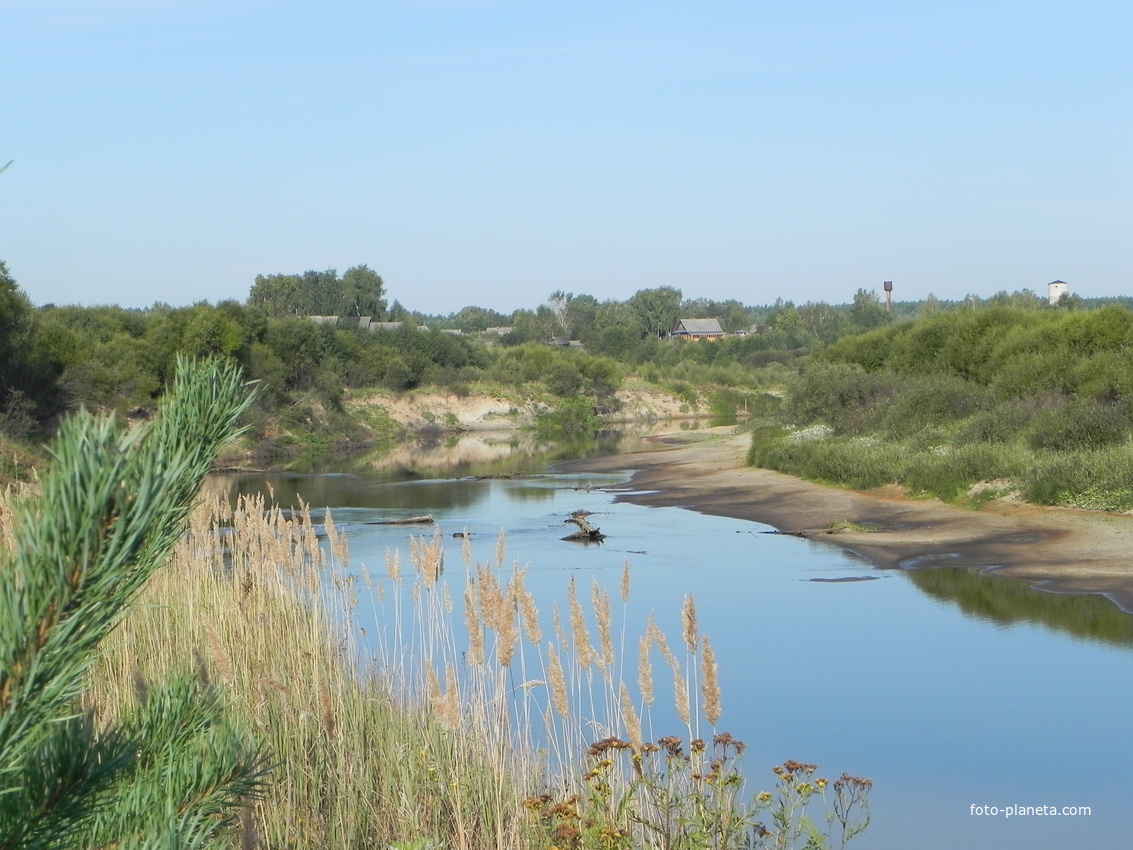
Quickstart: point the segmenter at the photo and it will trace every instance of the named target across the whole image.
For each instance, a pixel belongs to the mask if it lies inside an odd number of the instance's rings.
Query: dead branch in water
[[[605,539],[606,535],[601,533],[599,528],[591,525],[584,517],[590,513],[583,511],[576,511],[571,516],[564,520],[564,523],[573,523],[579,527],[579,531],[573,533],[562,539],[570,541],[576,541],[597,542]]]
[[[430,524],[435,521],[433,515],[423,515],[411,517],[394,519],[370,521],[363,523],[369,525],[392,525],[415,524]]]

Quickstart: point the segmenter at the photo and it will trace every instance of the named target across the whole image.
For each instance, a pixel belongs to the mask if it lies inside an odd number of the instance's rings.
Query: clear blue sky
[[[470,303],[506,311],[539,305],[555,289],[622,300],[643,287],[677,286],[689,297],[842,302],[891,278],[897,298],[954,297],[1044,286],[1059,277],[1083,296],[1133,294],[1133,5],[1126,0],[860,0],[488,2],[373,2],[258,0],[0,0],[0,163],[16,160],[0,178],[0,255],[35,303],[179,304],[245,297],[255,276],[367,264],[384,276],[389,294],[411,309],[447,313]]]

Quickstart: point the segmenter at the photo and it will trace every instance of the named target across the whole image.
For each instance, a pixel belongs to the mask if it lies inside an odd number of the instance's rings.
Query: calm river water
[[[1133,807],[1127,769],[1133,755],[1133,619],[1102,598],[1045,594],[1006,580],[956,570],[880,571],[837,550],[796,538],[769,534],[766,526],[679,509],[641,507],[626,500],[626,475],[556,474],[548,465],[571,453],[472,437],[302,474],[222,476],[213,485],[234,494],[271,490],[284,507],[301,497],[317,512],[327,506],[350,541],[351,563],[382,570],[387,550],[400,548],[407,563],[409,536],[430,533],[427,527],[364,525],[375,520],[432,513],[443,531],[448,564],[461,564],[459,531],[469,531],[477,560],[492,558],[499,531],[507,529],[507,560],[529,565],[528,582],[544,611],[565,602],[565,585],[572,574],[585,594],[594,577],[616,597],[624,560],[630,561],[634,583],[626,621],[641,630],[650,611],[671,634],[679,632],[681,599],[694,593],[703,630],[710,634],[720,662],[724,710],[719,726],[749,743],[744,770],[754,790],[774,785],[770,767],[787,759],[818,763],[826,776],[848,772],[874,779],[872,826],[850,846],[883,850],[1119,847],[1133,842]],[[609,538],[600,547],[565,543],[563,517],[577,509],[587,509]],[[1003,817],[1010,806],[1090,806],[1090,815]],[[587,451],[614,451],[635,444],[624,437]],[[998,806],[1000,815],[972,815],[972,806]],[[653,716],[656,729],[667,720],[664,708]]]

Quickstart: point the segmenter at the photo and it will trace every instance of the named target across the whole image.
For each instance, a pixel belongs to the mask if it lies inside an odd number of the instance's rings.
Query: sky
[[[622,301],[641,288],[675,286],[689,298],[842,303],[891,279],[897,301],[1032,289],[1045,295],[1047,283],[1060,278],[1082,297],[1133,295],[1133,5],[1126,0],[751,0],[538,2],[534,0],[0,0],[0,163],[14,162],[0,177],[0,257],[35,304],[181,305],[246,297],[256,275],[369,266],[383,276],[389,296],[411,310],[444,315],[471,304],[507,312],[537,306],[556,290]]]

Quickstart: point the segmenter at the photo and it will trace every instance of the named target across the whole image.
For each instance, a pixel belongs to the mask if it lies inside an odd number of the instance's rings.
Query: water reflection
[[[1107,599],[1096,595],[1066,595],[1035,590],[1025,582],[984,574],[977,568],[936,568],[910,570],[905,573],[915,586],[932,597],[956,604],[965,614],[1001,625],[1023,622],[1037,623],[1055,631],[1125,647],[1133,646],[1133,618]]]
[[[643,450],[650,447],[649,438],[673,430],[673,423],[653,423],[599,431],[596,436],[556,442],[538,440],[532,432],[502,431],[471,432],[453,435],[442,432],[426,433],[393,448],[354,454],[305,458],[287,471],[224,474],[213,476],[206,482],[206,491],[235,501],[241,495],[260,494],[284,507],[296,506],[300,499],[314,507],[341,506],[380,508],[445,508],[472,505],[483,491],[468,481],[538,475],[555,462]],[[508,489],[508,497],[515,501],[543,501],[551,498],[544,487]],[[428,482],[433,489],[405,493],[381,485],[401,482]],[[689,420],[681,425],[706,426],[710,420]]]
[[[506,498],[511,501],[520,503],[535,502],[550,502],[554,500],[556,495],[553,489],[545,487],[513,487],[505,490]]]

